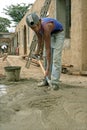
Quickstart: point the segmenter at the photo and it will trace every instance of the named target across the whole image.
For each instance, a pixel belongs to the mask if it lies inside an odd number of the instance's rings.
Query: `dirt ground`
[[[30,69],[26,69],[25,66],[26,61],[22,60],[19,56],[8,56],[8,57],[4,62],[2,58],[0,58],[0,74],[2,75],[0,79],[0,130],[52,130],[87,130],[87,77],[81,76],[76,76],[64,74],[61,75],[61,79],[60,88],[58,91],[50,91],[45,87],[41,88],[37,86],[38,81],[43,78],[43,75],[41,71],[40,67],[36,67],[32,65],[31,65]],[[15,65],[21,66],[20,80],[17,82],[12,81],[8,81],[5,76],[4,66]]]

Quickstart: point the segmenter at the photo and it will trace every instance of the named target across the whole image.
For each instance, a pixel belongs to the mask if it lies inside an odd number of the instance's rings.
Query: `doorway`
[[[71,22],[71,0],[56,0],[56,17],[58,20],[59,21],[62,23],[65,31],[65,38],[70,38],[70,34]]]

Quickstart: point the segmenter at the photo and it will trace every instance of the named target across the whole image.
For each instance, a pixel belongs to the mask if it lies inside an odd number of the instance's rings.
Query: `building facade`
[[[65,32],[65,39],[64,46],[63,50],[62,59],[63,64],[69,64],[73,65],[73,70],[76,71],[80,73],[86,73],[87,71],[87,34],[87,12],[87,0],[51,0],[50,6],[47,13],[48,17],[52,17],[58,19],[63,24]],[[40,15],[41,8],[43,7],[45,0],[36,0],[32,7],[29,10],[24,17],[17,26],[16,29],[16,39],[17,45],[19,48],[19,54],[22,55],[28,55],[30,46],[32,41],[33,35],[34,37],[34,32],[27,26],[26,21],[26,16],[28,13],[35,12],[39,15]]]

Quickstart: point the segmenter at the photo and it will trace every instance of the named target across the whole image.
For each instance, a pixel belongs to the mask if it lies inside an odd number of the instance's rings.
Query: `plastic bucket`
[[[19,66],[6,66],[8,67],[4,67],[6,74],[6,79],[10,81],[19,81],[20,79],[20,73],[21,67]]]

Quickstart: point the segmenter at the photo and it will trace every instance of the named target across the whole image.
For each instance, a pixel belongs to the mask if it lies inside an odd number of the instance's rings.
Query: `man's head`
[[[41,20],[36,13],[31,13],[30,15],[29,13],[26,17],[26,21],[28,26],[32,28],[35,32],[38,32],[40,30],[41,24]]]
[[[32,14],[28,14],[26,17],[26,21],[29,27],[30,26],[31,27],[35,25],[39,22],[40,19],[36,13],[30,13]]]

